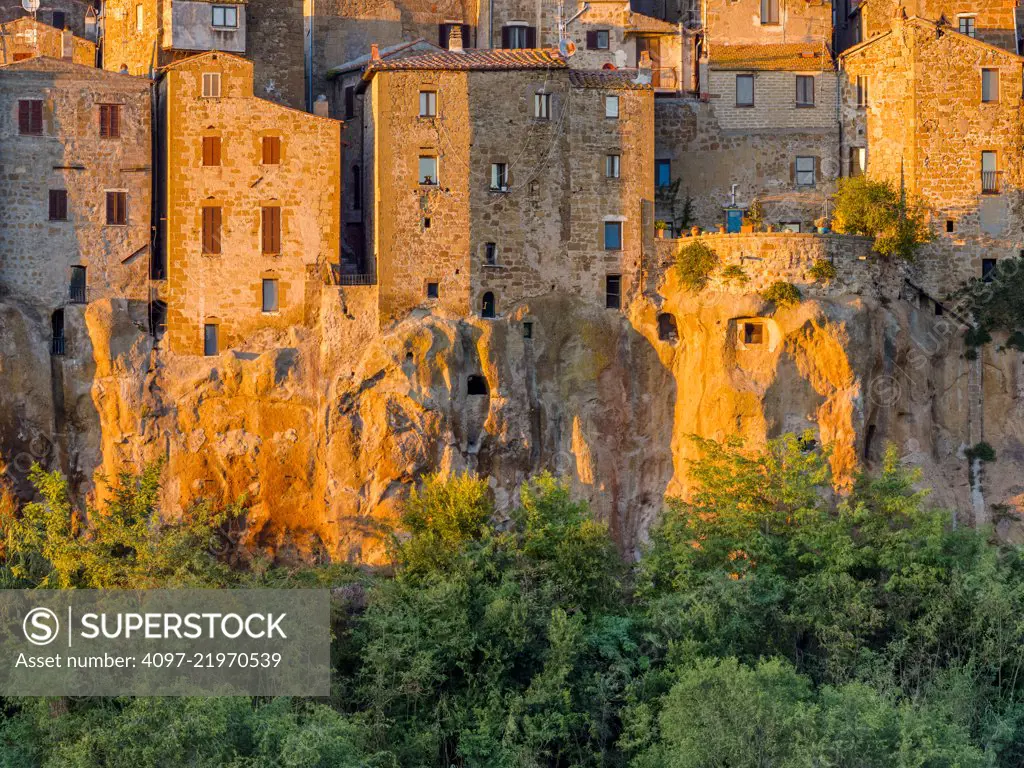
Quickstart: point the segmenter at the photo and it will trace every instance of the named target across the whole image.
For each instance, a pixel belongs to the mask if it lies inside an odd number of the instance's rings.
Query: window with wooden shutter
[[[209,136],[211,137],[203,137],[203,166],[221,166],[221,137]]]
[[[265,254],[279,254],[281,251],[281,208],[277,206],[266,206],[262,208],[262,252]]]
[[[19,134],[24,135],[42,135],[42,100],[19,100],[18,105]]]
[[[100,138],[120,138],[120,105],[99,105],[100,131]]]
[[[221,243],[222,209],[218,206],[207,206],[202,209],[202,249],[205,254],[221,254]]]
[[[106,191],[106,221],[107,225],[127,225],[127,193],[123,191]]]
[[[263,157],[262,161],[264,165],[273,165],[280,164],[281,156],[281,138],[274,136],[263,137],[262,146],[262,151]]]
[[[54,221],[67,221],[67,190],[49,190],[49,220]]]

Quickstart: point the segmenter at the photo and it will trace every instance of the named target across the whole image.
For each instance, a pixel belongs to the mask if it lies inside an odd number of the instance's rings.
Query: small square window
[[[424,230],[431,229],[431,217],[424,217],[422,220],[422,226]]]
[[[741,74],[736,76],[736,107],[750,107],[754,106],[754,76],[750,74]]]
[[[208,136],[202,138],[202,166],[221,166],[221,138],[216,136]]]
[[[106,225],[119,226],[127,225],[127,193],[124,191],[106,191]]]
[[[779,24],[779,0],[761,0],[761,25]]]
[[[981,99],[983,103],[995,103],[999,101],[999,70],[986,68],[982,70],[982,95]]]
[[[759,345],[764,343],[764,327],[762,323],[749,323],[744,323],[743,336],[744,344],[753,345]]]
[[[523,324],[523,339],[533,339],[533,322],[529,321],[525,321]]]
[[[605,174],[607,178],[620,178],[620,155],[616,154],[611,154],[606,156],[605,169]]]
[[[610,46],[610,34],[608,30],[600,30],[596,32],[596,48],[600,50],[607,50]]]
[[[221,77],[220,73],[203,73],[202,78],[202,94],[203,98],[219,98],[221,95]]]
[[[52,26],[63,31],[66,27],[66,16],[65,12],[57,11],[53,11],[51,16],[52,20]]]
[[[419,96],[419,117],[431,118],[436,117],[437,111],[436,112],[437,94],[435,91],[420,91]]]
[[[621,309],[621,275],[615,274],[610,274],[606,276],[606,309]]]
[[[237,28],[238,24],[237,6],[215,5],[212,8],[212,26],[216,28],[228,28],[230,29]]]
[[[419,156],[419,167],[418,184],[428,186],[437,186],[438,182],[438,167],[437,169],[438,160],[436,156]]]
[[[802,230],[802,226],[800,222],[791,222],[782,222],[780,226],[780,231],[787,232],[796,233],[800,233]]]
[[[795,181],[798,186],[814,186],[816,173],[816,158],[811,156],[798,156],[795,161]]]
[[[551,94],[545,93],[535,93],[534,103],[535,107],[535,118],[546,120],[550,119]]]
[[[849,147],[849,176],[854,177],[863,175],[866,171],[866,147]]]
[[[618,221],[606,221],[604,224],[604,250],[617,251],[622,249],[622,222]]]
[[[434,300],[439,299],[439,282],[426,282],[426,295],[427,299]]]
[[[99,106],[99,134],[101,138],[120,138],[120,123],[121,105],[117,104],[105,104]]]
[[[277,279],[272,278],[262,279],[262,312],[266,313],[277,312],[279,308],[279,283]]]
[[[951,219],[947,219],[945,222],[945,229],[946,233],[955,233],[955,222]]]
[[[961,16],[958,20],[959,32],[972,38],[976,36],[975,25],[975,17],[971,16]]]
[[[491,173],[490,190],[504,192],[508,191],[508,167],[506,163],[491,163]]]
[[[608,118],[618,119],[619,115],[619,97],[612,95],[605,95],[605,117]]]
[[[19,100],[18,105],[18,116],[19,134],[37,136],[42,135],[43,131],[43,104],[42,100],[34,99]]]

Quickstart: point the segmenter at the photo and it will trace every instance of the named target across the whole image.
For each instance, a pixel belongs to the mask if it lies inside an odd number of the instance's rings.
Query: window
[[[114,104],[99,106],[99,130],[101,138],[116,138],[120,137],[120,105]]]
[[[481,317],[488,319],[492,319],[496,317],[496,306],[494,294],[489,291],[483,294],[481,305]]]
[[[754,76],[750,74],[741,74],[736,76],[736,107],[750,107],[754,106]]]
[[[863,175],[866,171],[866,148],[862,147],[851,147],[848,149],[849,157],[849,176],[854,177]]]
[[[664,188],[671,185],[671,160],[667,159],[660,159],[655,161],[655,183],[656,187]]]
[[[49,190],[49,221],[67,221],[68,217],[67,202],[67,190]]]
[[[439,282],[426,282],[426,295],[427,299],[434,300],[439,298]]]
[[[500,191],[504,192],[508,190],[508,168],[506,163],[491,163],[491,174],[490,187],[491,191]]]
[[[221,254],[221,239],[222,209],[218,206],[208,206],[202,208],[202,252],[206,254]]]
[[[959,32],[970,37],[975,37],[975,17],[971,16],[961,16],[958,18],[959,26]]]
[[[354,117],[355,107],[355,86],[347,86],[344,90],[344,115],[345,119],[350,119]]]
[[[999,70],[986,68],[982,70],[982,95],[981,99],[983,103],[994,103],[999,101]]]
[[[622,221],[606,221],[604,224],[604,249],[615,251],[622,249]]]
[[[422,220],[422,229],[426,230],[431,228],[431,217],[424,217]]]
[[[206,323],[204,326],[204,357],[217,356],[219,353],[219,326],[214,323]]]
[[[281,251],[281,208],[278,206],[264,206],[262,209],[262,252],[265,254],[279,254]]]
[[[981,270],[983,282],[993,282],[996,276],[997,266],[997,260],[990,258],[983,258]]]
[[[815,183],[816,157],[798,156],[795,162],[795,181],[798,186],[813,186]]]
[[[202,78],[202,96],[205,98],[219,98],[221,95],[221,77],[220,73],[203,73]]]
[[[51,16],[52,20],[52,26],[58,29],[62,30],[66,28],[66,16],[65,12],[59,11],[53,11]]]
[[[860,74],[856,79],[856,90],[857,108],[866,108],[868,105],[868,77]]]
[[[588,50],[608,50],[610,46],[610,35],[609,30],[594,30],[586,32],[586,46]]]
[[[533,339],[533,321],[524,321],[523,326],[523,339]]]
[[[796,106],[801,107],[813,107],[815,103],[815,77],[808,75],[796,75]]]
[[[106,221],[107,225],[127,225],[127,193],[124,191],[106,191]]]
[[[419,117],[436,117],[436,99],[437,95],[435,91],[419,91]]]
[[[19,100],[18,107],[19,135],[42,135],[42,129],[43,125],[42,116],[42,100]]]
[[[352,167],[352,188],[353,210],[361,210],[362,204],[362,179],[360,166],[357,165]]]
[[[955,222],[951,219],[947,219],[945,223],[945,229],[946,233],[955,233]]]
[[[87,303],[87,275],[86,266],[71,266],[70,273],[69,299],[72,304],[83,304]]]
[[[492,242],[486,242],[484,250],[484,259],[485,265],[492,266],[497,266],[497,250],[496,243]]]
[[[620,178],[620,155],[616,154],[611,154],[606,156],[605,171],[606,178]]]
[[[779,24],[779,0],[761,0],[761,24]]]
[[[606,309],[621,309],[621,275],[617,274],[610,274],[606,276]]]
[[[262,163],[265,165],[276,165],[281,163],[281,137],[275,136],[265,136],[262,141]]]
[[[780,226],[780,231],[787,232],[800,233],[802,229],[802,226],[800,222],[782,222]]]
[[[436,186],[438,182],[437,156],[420,156],[419,159],[418,183],[422,185]]]
[[[535,109],[535,118],[546,120],[550,119],[551,94],[545,93],[535,93],[534,103]]]
[[[237,28],[238,24],[238,17],[237,6],[221,5],[214,5],[212,8],[212,26],[216,28]]]
[[[502,28],[502,48],[509,49],[526,49],[536,47],[536,29],[520,23],[507,25]]]
[[[750,345],[759,345],[764,343],[764,326],[762,323],[748,322],[743,325],[743,343]]]
[[[275,278],[266,278],[262,280],[262,312],[266,313],[277,312],[279,308],[279,281]]]
[[[142,4],[138,4],[135,9],[136,13],[136,28],[137,32],[144,32],[145,26],[144,8]]]
[[[617,119],[619,116],[619,100],[618,96],[608,95],[605,98],[605,117]]]
[[[221,138],[216,136],[203,137],[202,144],[202,166],[221,166]]]
[[[51,316],[51,329],[52,333],[51,350],[51,354],[62,357],[65,353],[65,317],[63,309],[56,309]]]
[[[991,194],[999,192],[998,185],[997,155],[995,151],[982,151],[982,192]]]

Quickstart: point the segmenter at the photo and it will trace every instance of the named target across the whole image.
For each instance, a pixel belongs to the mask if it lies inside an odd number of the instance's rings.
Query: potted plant
[[[763,208],[759,200],[755,199],[751,203],[745,217],[753,226],[753,232],[760,232],[764,224],[764,213]]]
[[[667,222],[663,220],[657,220],[654,222],[655,236],[658,239],[662,239],[665,237],[665,233],[668,228]]]
[[[755,230],[755,225],[748,216],[744,216],[741,220],[741,227],[740,229],[741,233],[753,233]]]
[[[814,224],[817,228],[818,234],[825,234],[829,231],[828,226],[828,221],[827,217],[823,216],[815,220]]]
[[[695,237],[699,236],[701,232],[701,228],[698,226],[692,226],[690,230],[690,234]]]
[[[775,226],[771,224],[767,224],[765,227],[765,231],[768,233],[774,233],[775,229]]]
[[[718,233],[721,234],[726,234],[727,232],[727,226],[724,224],[719,224],[718,227]]]

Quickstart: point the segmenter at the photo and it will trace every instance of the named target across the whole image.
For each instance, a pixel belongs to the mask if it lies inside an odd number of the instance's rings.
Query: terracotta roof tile
[[[582,88],[643,90],[652,88],[650,82],[644,83],[636,83],[637,70],[569,70],[570,83],[574,86]]]
[[[465,71],[488,70],[515,70],[561,68],[567,68],[566,62],[555,49],[467,49],[461,52],[453,51],[441,51],[397,59],[382,60],[371,63],[364,74],[364,79],[370,79],[376,71],[412,70],[454,70]]]
[[[679,34],[679,27],[675,24],[653,17],[638,13],[630,12],[625,30],[627,33],[668,34]]]
[[[823,42],[818,43],[806,43],[734,45],[720,45],[712,44],[710,50],[710,68],[716,70],[795,71],[818,70],[822,69],[835,70],[831,52]]]

